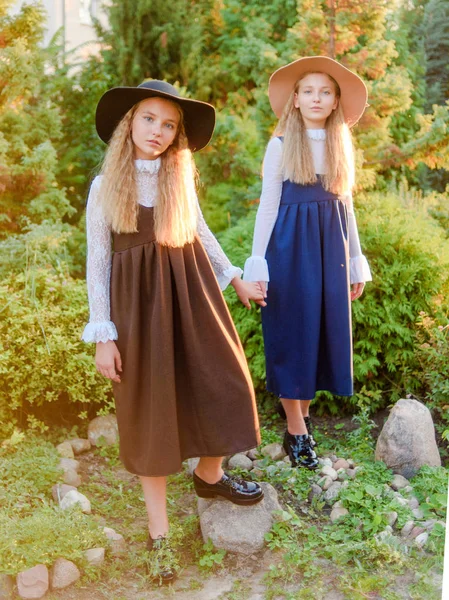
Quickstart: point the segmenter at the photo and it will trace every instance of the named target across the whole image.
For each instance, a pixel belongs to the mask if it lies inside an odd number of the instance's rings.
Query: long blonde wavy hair
[[[161,163],[158,180],[158,202],[154,209],[154,222],[156,241],[163,246],[180,247],[193,242],[197,231],[197,221],[198,215],[195,185],[197,173],[185,133],[183,111],[177,102],[171,102],[178,110],[180,117],[177,133],[173,142],[161,156]],[[137,220],[139,208],[135,166],[134,144],[132,138],[132,123],[140,102],[127,112],[115,129],[104,158],[100,173],[103,177],[99,194],[104,216],[115,233],[137,233]]]
[[[317,183],[317,177],[304,121],[300,110],[294,106],[295,94],[299,92],[301,81],[312,72],[306,72],[298,79],[288,100],[273,136],[284,136],[283,147],[283,171],[286,178],[296,183],[304,185]],[[326,173],[320,176],[324,188],[329,191],[338,195],[344,195],[351,191],[354,184],[354,158],[351,134],[348,126],[345,122],[341,103],[338,101],[338,106],[328,117],[325,124],[326,133],[325,154]],[[337,82],[326,73],[322,73],[329,78],[335,87],[336,98],[340,99],[341,93]]]

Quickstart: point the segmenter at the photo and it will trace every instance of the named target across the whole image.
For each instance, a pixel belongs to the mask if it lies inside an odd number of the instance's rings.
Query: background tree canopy
[[[51,411],[45,405],[58,403],[60,410],[85,415],[104,403],[108,388],[95,374],[89,359],[90,349],[78,340],[88,312],[83,282],[85,257],[84,224],[85,197],[105,149],[94,129],[95,106],[104,91],[117,85],[135,85],[147,78],[166,79],[181,88],[183,93],[213,103],[217,108],[217,126],[211,145],[195,157],[202,177],[199,192],[205,216],[232,259],[241,265],[250,252],[253,222],[261,185],[261,161],[275,123],[266,94],[269,75],[278,67],[298,57],[317,54],[332,56],[362,75],[369,89],[369,107],[354,131],[358,176],[355,196],[362,242],[373,269],[374,281],[368,285],[363,299],[354,305],[356,396],[344,405],[367,404],[374,410],[408,392],[441,406],[449,403],[449,392],[441,384],[444,368],[435,358],[447,322],[449,267],[448,147],[449,99],[449,0],[274,0],[268,4],[254,0],[113,0],[106,6],[110,28],[96,27],[101,47],[98,55],[76,65],[66,61],[58,34],[47,49],[42,47],[45,14],[39,1],[29,3],[13,16],[13,0],[0,0],[0,228],[3,329],[0,344],[0,371],[5,383],[0,401],[0,420],[10,429],[16,422],[36,424],[36,416],[45,420]],[[263,352],[258,311],[245,312],[229,291],[226,296],[244,342],[256,386],[262,399],[264,384]],[[343,403],[327,395],[318,403],[321,410],[339,411]],[[53,364],[40,377],[30,376],[29,364],[42,364]],[[85,376],[85,387],[73,384],[74,371]]]

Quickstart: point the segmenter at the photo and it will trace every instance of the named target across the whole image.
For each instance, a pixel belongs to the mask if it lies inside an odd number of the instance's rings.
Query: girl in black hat
[[[141,478],[149,521],[148,550],[167,554],[169,527],[166,508],[166,476],[181,470],[182,461],[190,457],[201,457],[193,476],[196,493],[202,497],[222,496],[237,504],[252,504],[261,500],[264,494],[258,484],[227,475],[221,468],[222,456],[251,449],[260,443],[258,421],[252,384],[242,347],[221,292],[230,282],[248,309],[251,300],[264,305],[263,295],[258,284],[241,281],[241,269],[232,266],[204,221],[195,193],[195,169],[191,153],[207,145],[214,129],[215,111],[209,104],[180,97],[175,88],[166,82],[151,81],[134,88],[115,88],[106,92],[97,106],[96,123],[99,136],[109,144],[100,174],[92,183],[87,206],[87,233],[88,245],[87,278],[91,319],[82,336],[86,342],[96,342],[96,363],[99,373],[112,380],[120,438],[120,455],[127,469]],[[156,574],[162,582],[170,581],[175,575],[172,564],[162,561]]]

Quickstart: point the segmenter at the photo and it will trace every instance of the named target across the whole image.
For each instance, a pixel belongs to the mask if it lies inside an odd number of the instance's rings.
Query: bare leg
[[[195,472],[198,477],[204,481],[210,484],[215,484],[222,478],[223,474],[222,463],[223,457],[201,457],[197,467],[196,466]]]
[[[169,527],[166,502],[166,477],[142,477],[141,475],[140,480],[142,485],[147,513],[149,522],[149,530],[150,536],[154,539],[160,536],[164,536],[168,533]]]
[[[302,435],[307,434],[307,429],[304,421],[304,417],[301,406],[303,402],[298,400],[290,399],[286,399],[282,398],[281,401],[287,416],[287,426],[288,432],[292,435]]]
[[[304,417],[308,417],[309,415],[309,409],[311,402],[311,400],[301,400],[300,403],[302,415]]]

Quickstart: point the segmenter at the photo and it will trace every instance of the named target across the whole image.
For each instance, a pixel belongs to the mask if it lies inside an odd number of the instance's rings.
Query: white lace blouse
[[[282,162],[283,142],[277,138],[272,138],[268,144],[264,160],[262,193],[256,219],[252,251],[252,255],[245,263],[243,279],[249,281],[269,281],[269,271],[265,256],[269,241],[277,218],[284,179],[281,166]],[[350,265],[350,282],[355,283],[371,281],[371,274],[366,257],[362,254],[351,194],[344,198],[348,208],[348,230]],[[324,154],[326,134],[325,129],[307,130],[317,175],[325,173],[325,167]]]
[[[110,282],[112,250],[111,245],[111,229],[103,216],[98,199],[101,177],[96,177],[92,183],[89,194],[86,213],[87,245],[88,249],[87,260],[87,283],[90,313],[90,319],[84,330],[82,339],[87,342],[104,342],[118,338],[116,327],[110,319]],[[198,235],[206,251],[222,290],[224,290],[233,278],[242,274],[242,270],[232,265],[226,256],[218,242],[208,227],[198,204],[198,223],[197,227]],[[139,204],[148,207],[154,207],[157,203],[157,192],[158,174],[161,162],[159,158],[155,160],[136,160],[138,195]]]

